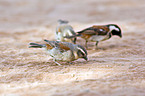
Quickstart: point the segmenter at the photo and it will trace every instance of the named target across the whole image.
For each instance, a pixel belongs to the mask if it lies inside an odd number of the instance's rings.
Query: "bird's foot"
[[[60,66],[61,66],[61,64],[55,61],[56,64]]]
[[[68,62],[69,64],[73,64],[73,62]]]
[[[94,50],[103,50],[103,48],[99,48],[98,46],[94,46],[93,49]]]

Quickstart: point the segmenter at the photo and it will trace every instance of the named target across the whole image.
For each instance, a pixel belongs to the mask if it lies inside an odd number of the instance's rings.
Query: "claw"
[[[57,62],[56,61],[54,58],[53,60],[57,65],[61,66],[61,64]]]

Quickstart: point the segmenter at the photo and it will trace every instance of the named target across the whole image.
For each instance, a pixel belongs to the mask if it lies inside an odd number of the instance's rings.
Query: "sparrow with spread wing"
[[[80,58],[85,58],[83,59],[87,60],[87,52],[85,48],[83,46],[67,42],[54,41],[44,40],[45,42],[45,44],[30,43],[29,46],[30,44],[29,48],[45,48],[48,54],[52,57],[53,57],[54,62],[59,65],[62,65],[60,64],[56,61],[61,61],[70,62],[76,60]]]

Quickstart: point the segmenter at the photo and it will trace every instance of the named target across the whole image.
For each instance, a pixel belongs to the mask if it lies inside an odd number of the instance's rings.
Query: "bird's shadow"
[[[44,67],[54,67],[52,66],[57,67],[62,67],[67,66],[67,67],[76,65],[87,64],[88,61],[83,60],[85,61],[79,61],[81,60],[77,61],[68,62],[56,61],[60,64],[62,65],[60,65],[56,64],[53,60],[54,59],[50,59],[47,61],[33,61],[27,62],[27,66],[30,67],[41,67],[39,68]],[[26,65],[26,64],[25,63],[25,65]],[[22,64],[22,66],[23,66],[23,65]]]
[[[125,47],[123,48],[129,47],[127,45],[123,44],[117,44],[103,45],[97,46],[90,44],[89,48],[86,49],[89,50],[94,50],[98,51],[103,50],[108,50],[118,48],[122,48]]]

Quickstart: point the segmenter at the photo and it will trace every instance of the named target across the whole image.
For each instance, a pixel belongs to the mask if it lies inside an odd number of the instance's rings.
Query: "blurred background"
[[[143,0],[117,0],[76,0],[78,1],[70,0],[21,0],[0,0],[0,30],[5,30],[9,29],[22,28],[30,27],[43,26],[50,26],[56,24],[58,19],[63,19],[67,20],[71,22],[86,23],[97,23],[102,22],[106,23],[127,22],[145,22],[144,15],[145,17],[145,10],[144,12],[145,6],[145,1]]]
[[[145,96],[145,37],[145,0],[0,0],[0,95],[3,96]],[[122,30],[123,38],[119,38],[116,36],[114,36],[110,39],[98,44],[101,49],[95,50],[88,50],[88,56],[89,60],[86,62],[81,59],[75,61],[74,64],[70,65],[64,63],[60,66],[55,65],[52,60],[45,51],[37,49],[31,49],[27,47],[30,42],[36,42],[38,43],[43,41],[43,39],[55,40],[54,36],[57,24],[58,19],[68,20],[74,29],[76,31],[81,30],[89,26],[113,23],[119,25]],[[76,44],[84,44],[84,40],[79,39],[77,40],[81,40]],[[93,45],[95,43],[89,43],[91,49]]]

